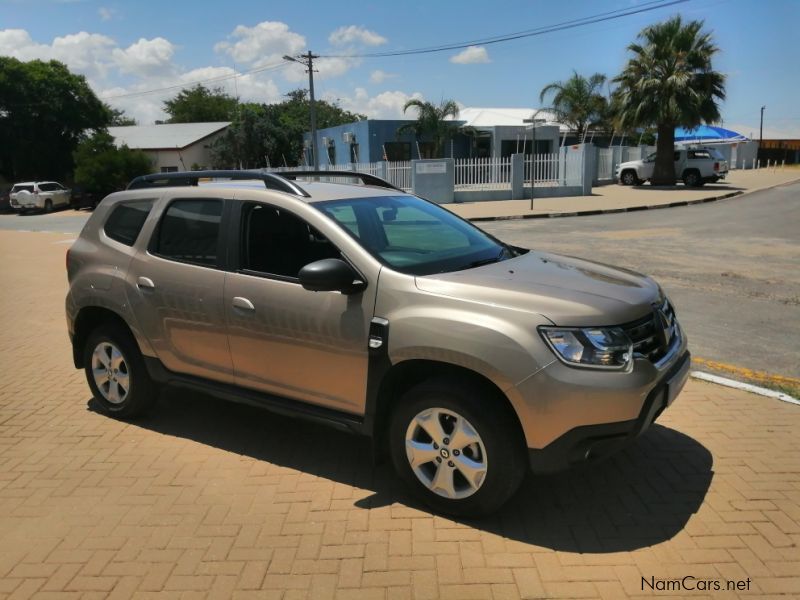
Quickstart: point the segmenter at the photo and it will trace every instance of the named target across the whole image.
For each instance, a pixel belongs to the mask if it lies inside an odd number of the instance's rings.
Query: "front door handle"
[[[255,311],[255,307],[252,302],[248,299],[243,297],[234,297],[232,301],[233,307],[243,310],[251,311]]]
[[[137,286],[141,289],[154,289],[155,285],[151,278],[145,277],[139,277],[137,280]]]

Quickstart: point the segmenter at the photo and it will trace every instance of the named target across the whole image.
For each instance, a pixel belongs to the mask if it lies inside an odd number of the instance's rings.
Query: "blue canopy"
[[[746,141],[748,138],[734,131],[718,127],[706,125],[702,125],[689,130],[679,127],[675,129],[675,142],[706,141]]]

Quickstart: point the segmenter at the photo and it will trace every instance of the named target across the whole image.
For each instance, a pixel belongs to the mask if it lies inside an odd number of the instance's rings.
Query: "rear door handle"
[[[255,311],[255,307],[252,302],[248,299],[243,297],[234,297],[232,301],[233,307],[243,310],[251,311]]]
[[[151,279],[147,277],[139,277],[137,280],[137,286],[141,289],[155,289],[155,284]]]

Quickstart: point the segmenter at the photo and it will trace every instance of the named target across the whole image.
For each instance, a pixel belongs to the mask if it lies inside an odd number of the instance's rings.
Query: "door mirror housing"
[[[361,291],[367,286],[361,276],[348,264],[340,259],[328,258],[309,263],[300,270],[298,276],[300,283],[304,289],[317,292],[322,291],[338,291],[344,294],[353,294]]]

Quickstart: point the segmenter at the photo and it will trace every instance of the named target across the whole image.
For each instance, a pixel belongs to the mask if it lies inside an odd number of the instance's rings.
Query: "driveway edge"
[[[585,216],[592,216],[604,214],[609,214],[681,207],[712,202],[732,198],[796,183],[800,180],[796,179],[791,181],[752,190],[731,192],[722,195],[699,199],[678,201],[663,204],[647,205],[641,205],[623,208],[601,209],[567,212],[559,212],[497,216],[466,217],[470,222],[485,222],[511,220],[553,218]]]

